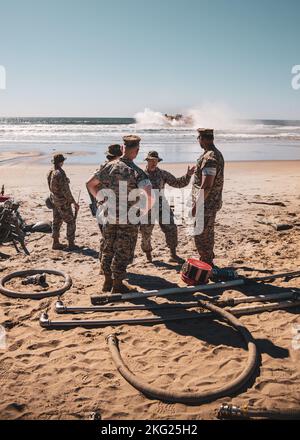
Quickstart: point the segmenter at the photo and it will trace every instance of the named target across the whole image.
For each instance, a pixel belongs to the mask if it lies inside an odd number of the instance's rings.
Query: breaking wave
[[[207,127],[215,129],[218,140],[232,142],[262,140],[268,141],[272,140],[293,141],[300,141],[300,121],[288,120],[242,120],[228,108],[223,105],[207,103],[201,107],[186,110],[181,117],[174,115],[168,118],[162,113],[148,108],[138,113],[132,118],[0,118],[0,143],[26,144],[32,142],[45,144],[43,143],[89,143],[96,144],[100,142],[120,141],[122,135],[136,132],[142,135],[149,142],[161,140],[164,144],[183,142],[195,139],[196,127]]]

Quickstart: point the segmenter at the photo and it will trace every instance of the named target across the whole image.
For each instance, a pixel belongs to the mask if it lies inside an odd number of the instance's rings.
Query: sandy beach
[[[299,309],[274,311],[240,318],[255,338],[261,355],[261,364],[255,378],[238,394],[206,404],[195,406],[165,403],[145,397],[125,381],[116,370],[105,341],[106,336],[115,331],[119,334],[121,353],[132,371],[154,385],[175,390],[206,390],[217,385],[225,384],[240,373],[247,355],[242,340],[234,330],[217,320],[188,320],[150,326],[121,326],[117,328],[57,330],[42,329],[39,324],[39,315],[46,309],[52,319],[58,318],[53,309],[57,298],[44,299],[39,301],[14,299],[0,295],[0,324],[5,327],[7,334],[7,348],[0,350],[0,384],[1,388],[0,419],[88,419],[93,411],[98,411],[103,419],[214,419],[216,409],[224,402],[270,408],[300,407],[300,346],[295,345],[295,328],[300,326]],[[256,162],[227,162],[225,170],[224,206],[218,215],[216,229],[216,265],[223,267],[234,267],[241,274],[253,277],[267,275],[269,271],[282,272],[298,270],[300,265],[300,161],[260,161]],[[90,295],[99,293],[103,278],[99,273],[97,254],[99,247],[98,227],[90,213],[85,183],[96,167],[89,165],[70,165],[66,162],[65,167],[75,199],[81,190],[80,201],[81,206],[77,224],[77,244],[83,248],[77,252],[51,251],[51,237],[47,234],[34,233],[27,240],[30,256],[17,254],[12,245],[0,246],[0,277],[17,270],[33,268],[52,268],[68,272],[73,280],[73,287],[61,297],[66,305],[90,305]],[[21,201],[20,212],[28,224],[41,220],[51,220],[51,213],[43,203],[48,191],[46,177],[49,166],[35,164],[34,160],[22,163],[11,161],[0,166],[0,185],[5,184],[6,192]],[[180,265],[169,262],[163,234],[156,225],[153,238],[153,263],[148,263],[141,250],[139,238],[134,261],[128,270],[129,280],[140,290],[156,289],[184,285],[179,276]],[[277,280],[270,284],[223,291],[222,298],[240,297],[253,294],[278,292],[284,288],[300,288],[300,278],[287,281]],[[178,254],[185,259],[197,254],[194,245],[183,226],[179,226],[179,241]],[[102,315],[106,318],[151,316],[151,312],[135,311]],[[262,219],[293,225],[290,230],[276,232],[271,226],[258,223]],[[162,167],[179,176],[185,173],[187,165],[163,163]],[[279,206],[250,203],[282,201],[285,206]],[[182,296],[173,296],[161,301],[183,300]],[[145,304],[152,304],[157,300],[152,297]],[[92,319],[101,315],[93,314],[85,317]],[[3,160],[17,156],[6,156]]]

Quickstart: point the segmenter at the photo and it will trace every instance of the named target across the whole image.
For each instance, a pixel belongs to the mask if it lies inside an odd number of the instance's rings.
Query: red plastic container
[[[0,202],[4,202],[12,198],[9,196],[0,195]]]
[[[200,260],[193,258],[189,258],[183,265],[181,271],[181,277],[184,282],[188,285],[195,285],[204,284],[208,283],[212,268],[210,265]]]

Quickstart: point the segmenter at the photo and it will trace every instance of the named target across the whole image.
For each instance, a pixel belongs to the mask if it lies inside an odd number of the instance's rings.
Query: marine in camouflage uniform
[[[222,193],[224,181],[224,161],[222,153],[214,146],[214,135],[212,129],[198,129],[198,139],[201,146],[204,150],[204,152],[197,161],[193,186],[193,196],[195,201],[198,196],[201,189],[205,191],[204,202],[204,225],[202,233],[194,236],[195,244],[201,260],[213,266],[214,252],[214,229],[217,212],[222,208]]]
[[[164,190],[166,184],[167,184],[175,188],[182,188],[188,185],[194,170],[194,167],[188,170],[184,176],[177,178],[169,172],[158,167],[157,164],[162,160],[156,151],[150,151],[145,159],[148,163],[145,171],[149,178],[153,189],[160,190],[160,191]],[[167,246],[170,250],[170,261],[178,261],[180,260],[176,253],[176,249],[178,244],[178,235],[177,226],[174,220],[174,214],[165,197],[162,194],[156,203],[159,203],[158,211],[159,217],[157,220],[165,236]],[[152,261],[152,254],[151,237],[154,226],[153,220],[151,224],[151,211],[148,216],[148,224],[141,224],[140,228],[142,237],[141,248],[146,254],[148,261]],[[163,217],[170,220],[168,223],[163,222]]]
[[[72,210],[72,204],[78,212],[79,206],[75,201],[70,189],[69,182],[65,172],[62,168],[65,158],[62,154],[55,154],[52,161],[54,165],[54,169],[49,172],[47,178],[50,191],[50,198],[53,204],[53,228],[52,226],[53,249],[62,249],[64,246],[59,242],[60,230],[64,221],[67,225],[67,237],[69,245],[69,249],[75,248],[75,242],[76,220]]]
[[[123,137],[125,147],[124,156],[107,164],[100,170],[87,182],[87,186],[90,192],[95,196],[98,188],[101,190],[106,189],[113,190],[116,197],[116,221],[109,220],[102,225],[102,232],[103,238],[102,247],[101,268],[106,278],[101,291],[124,292],[132,290],[129,285],[122,282],[126,276],[127,266],[133,261],[135,248],[138,234],[138,224],[131,224],[128,220],[123,224],[120,220],[119,202],[120,198],[119,185],[122,182],[127,184],[127,197],[132,190],[148,187],[151,191],[151,185],[147,176],[144,171],[134,164],[133,160],[136,156],[138,152],[140,139],[138,136],[131,135]],[[122,216],[125,212],[126,218],[131,207],[136,204],[136,201],[128,201],[126,206],[121,204]]]
[[[113,144],[108,146],[106,153],[105,151],[106,158],[107,160],[102,164],[100,164],[100,166],[98,170],[96,170],[95,174],[102,170],[108,163],[121,157],[122,155],[122,150],[121,145],[117,144]],[[90,205],[93,216],[94,216],[95,218],[97,209],[101,208],[101,202],[97,202],[96,197],[95,199],[89,191],[88,191],[92,203]],[[100,263],[101,261],[103,243],[102,228],[102,224],[99,224],[100,234],[101,232],[100,240],[99,257]]]

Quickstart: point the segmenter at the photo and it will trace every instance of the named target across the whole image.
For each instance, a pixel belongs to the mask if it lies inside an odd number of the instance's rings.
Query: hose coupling
[[[40,325],[45,328],[49,326],[50,320],[49,322],[49,317],[47,313],[42,313],[40,317]]]
[[[118,339],[116,334],[110,334],[105,338],[108,345],[109,342],[111,342],[113,345],[118,346]]]
[[[242,417],[246,415],[246,411],[239,407],[231,404],[225,403],[223,405],[222,403],[217,413],[218,418],[227,418],[238,417]]]

